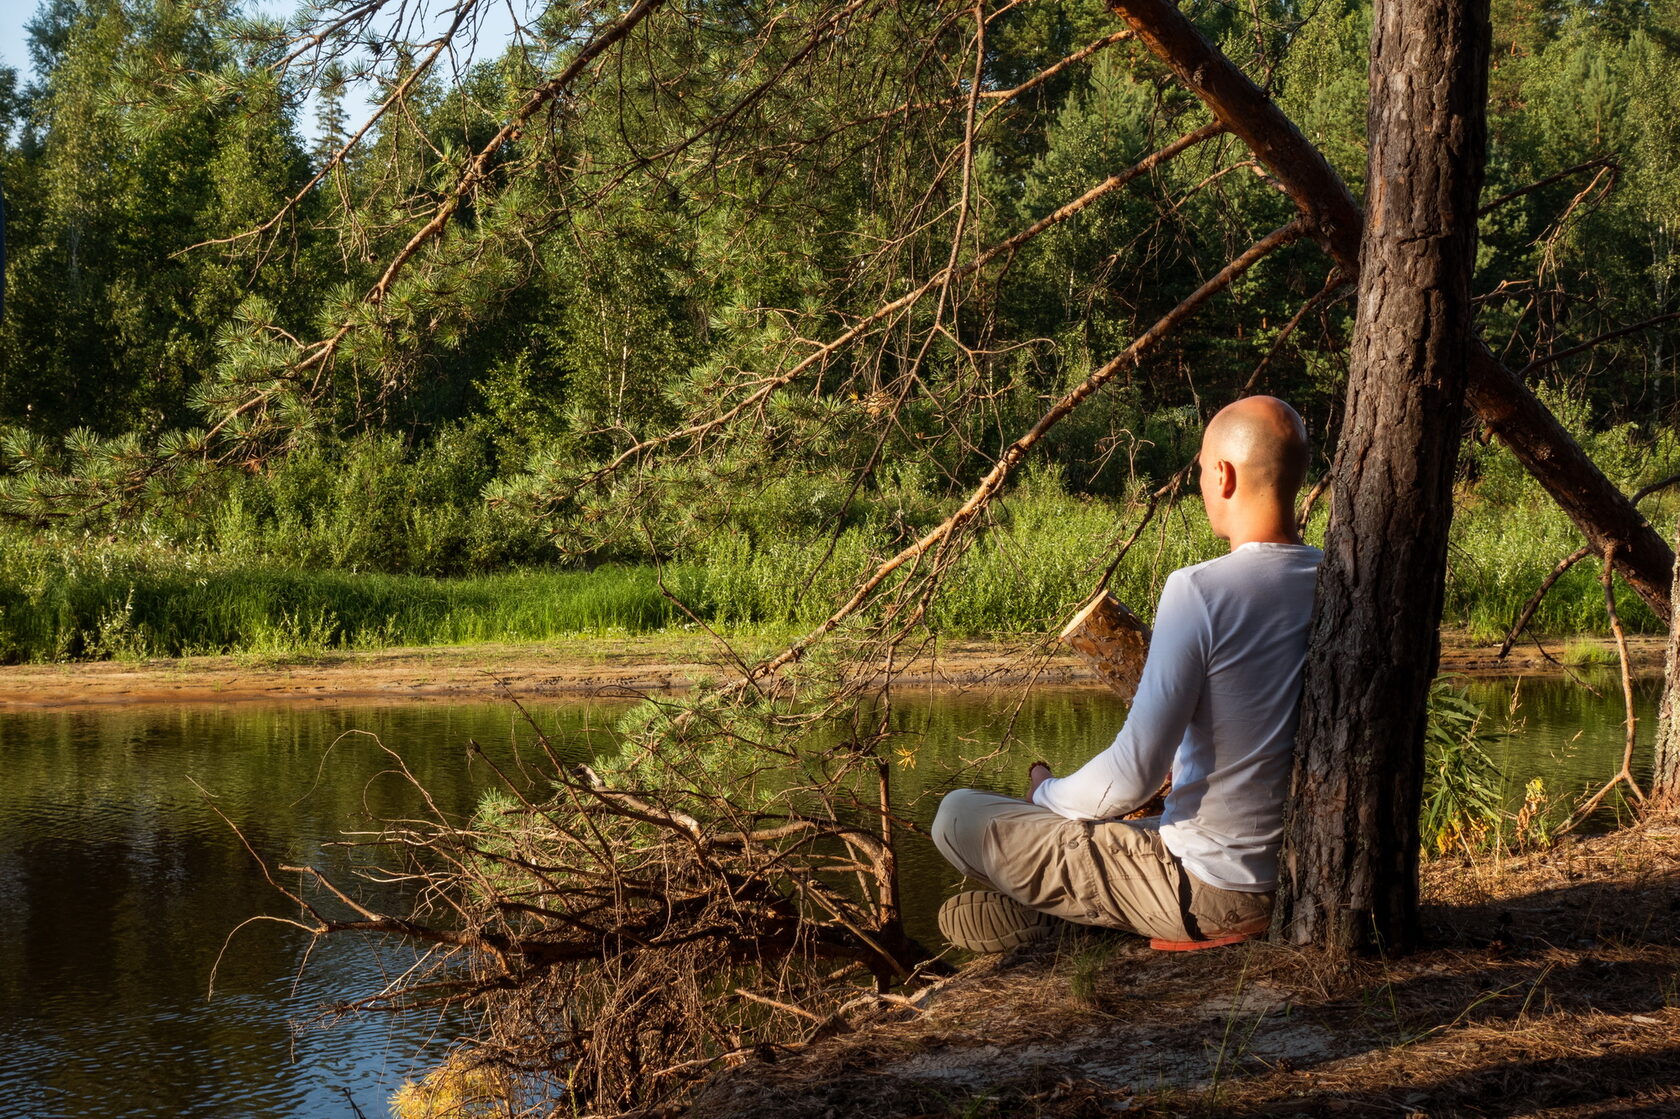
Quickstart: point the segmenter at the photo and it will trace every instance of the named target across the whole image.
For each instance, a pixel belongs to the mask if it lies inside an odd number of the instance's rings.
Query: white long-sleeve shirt
[[[1320,551],[1308,545],[1246,543],[1225,556],[1173,572],[1163,587],[1149,652],[1130,714],[1112,744],[1071,775],[1042,781],[1032,800],[1070,819],[1102,819],[1125,815],[1150,799],[1170,772],[1174,781],[1161,818],[1162,841],[1193,875],[1212,886],[1258,893],[1274,889],[1307,639]]]

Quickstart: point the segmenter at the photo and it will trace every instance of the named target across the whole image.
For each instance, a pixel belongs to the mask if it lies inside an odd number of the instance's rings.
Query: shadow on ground
[[[1680,828],[1670,823],[1577,840],[1547,852],[1495,862],[1434,862],[1424,872],[1430,947],[1403,959],[1333,964],[1313,954],[1262,943],[1187,955],[1154,954],[1134,938],[1074,929],[1054,944],[976,960],[920,998],[920,1009],[896,1009],[795,1051],[763,1054],[705,1084],[688,1113],[694,1119],[734,1116],[1091,1116],[1110,1115],[1245,1116],[1680,1116]]]

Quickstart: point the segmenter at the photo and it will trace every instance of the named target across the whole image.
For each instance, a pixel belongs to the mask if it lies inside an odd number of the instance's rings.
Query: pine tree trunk
[[[1666,671],[1663,691],[1659,705],[1655,760],[1649,800],[1652,807],[1659,810],[1680,811],[1680,621],[1671,622],[1666,652]],[[1676,564],[1672,583],[1672,617],[1680,618],[1680,564]],[[1677,551],[1680,551],[1680,528],[1677,528]]]
[[[1376,0],[1373,15],[1368,193],[1347,407],[1334,473],[1334,499],[1312,625],[1276,929],[1285,940],[1343,949],[1404,950],[1416,941],[1418,833],[1426,697],[1436,666],[1453,481],[1473,337],[1470,286],[1483,167],[1489,28],[1489,0]]]

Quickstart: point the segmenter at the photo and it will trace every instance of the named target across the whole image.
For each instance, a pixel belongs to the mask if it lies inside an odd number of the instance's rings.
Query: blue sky
[[[0,65],[15,68],[22,74],[28,68],[28,55],[24,26],[33,16],[35,7],[29,0],[6,0],[0,3]]]
[[[33,19],[39,6],[39,0],[0,0],[0,65],[17,69],[23,79],[28,80],[29,57],[25,25]],[[289,12],[295,6],[288,0],[258,0],[258,7],[263,10],[279,13]]]
[[[0,0],[0,65],[17,69],[25,82],[31,79],[25,25],[33,19],[40,0]],[[490,54],[495,54],[510,35],[514,20],[512,10],[518,10],[522,16],[535,4],[535,0],[503,0],[484,8],[484,22],[480,38]],[[261,9],[279,14],[288,13],[296,7],[294,0],[256,0]],[[313,127],[313,115],[307,111],[299,123],[306,132]],[[448,0],[431,5],[434,9],[447,6]]]

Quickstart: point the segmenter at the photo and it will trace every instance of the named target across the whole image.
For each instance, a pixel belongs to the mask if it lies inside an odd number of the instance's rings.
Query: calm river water
[[[286,915],[286,908],[215,806],[269,862],[343,866],[355,853],[329,845],[373,820],[410,812],[416,799],[378,743],[396,750],[445,811],[467,813],[492,774],[469,763],[465,743],[473,737],[505,768],[530,751],[528,729],[507,704],[200,706],[0,714],[0,1119],[105,1119],[122,1116],[317,1119],[386,1116],[391,1091],[438,1059],[464,1024],[431,1016],[354,1015],[324,1022],[324,1006],[371,993],[414,958],[400,946],[337,939],[310,948],[305,932],[268,921],[235,928],[257,914]],[[916,767],[898,771],[900,803],[924,825],[959,766],[992,753],[1007,720],[1017,740],[1008,752],[971,768],[961,781],[1019,793],[1027,761],[1043,755],[1061,770],[1107,744],[1123,713],[1105,690],[1041,691],[1014,713],[979,698],[946,692],[900,695],[898,723],[917,752]],[[1525,682],[1518,693],[1520,729],[1494,750],[1516,790],[1537,774],[1555,791],[1570,792],[1607,776],[1620,760],[1620,690],[1608,679],[1596,697],[1568,684]],[[531,704],[530,713],[566,754],[580,761],[601,748],[620,704],[577,702]],[[931,937],[931,914],[952,876],[926,840],[911,838],[903,853],[913,932]],[[1513,684],[1477,684],[1472,695],[1504,721]],[[1640,688],[1645,743],[1656,692],[1653,681]]]

